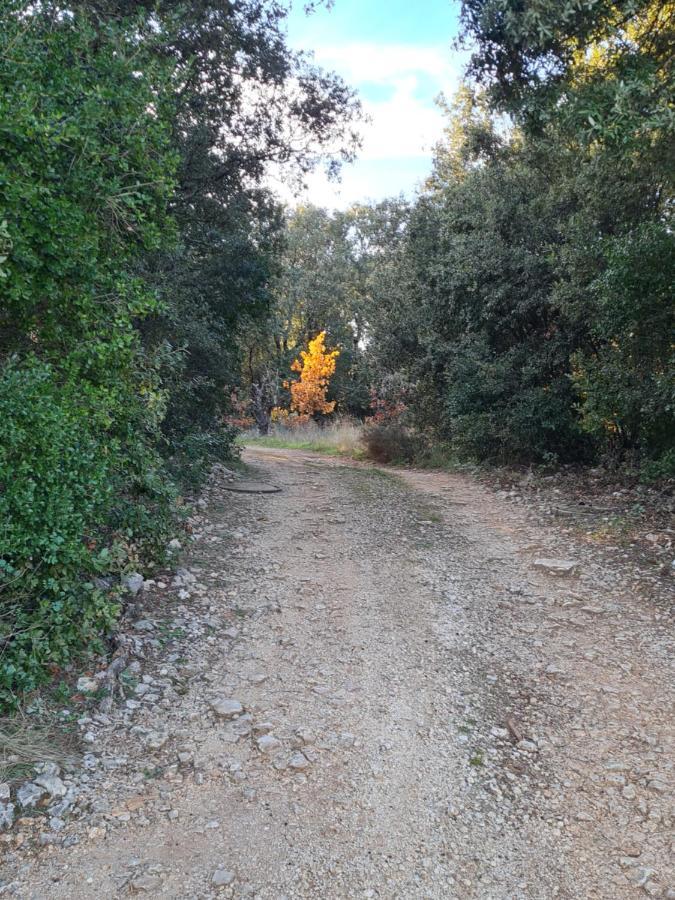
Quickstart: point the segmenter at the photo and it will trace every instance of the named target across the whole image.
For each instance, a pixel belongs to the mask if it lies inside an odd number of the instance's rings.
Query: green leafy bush
[[[644,461],[640,468],[640,477],[643,482],[647,482],[668,480],[675,480],[675,449],[670,448],[657,459]]]
[[[238,450],[234,444],[237,432],[235,428],[224,424],[214,423],[210,430],[196,430],[187,431],[182,435],[173,435],[170,445],[171,453],[168,459],[168,467],[176,482],[186,490],[193,493],[199,489],[214,464],[231,462],[238,458]]]
[[[0,372],[0,706],[11,705],[16,693],[34,689],[54,666],[60,667],[74,655],[97,646],[114,623],[120,607],[120,575],[129,569],[146,566],[163,558],[165,546],[176,525],[175,494],[161,462],[142,436],[130,432],[124,441],[102,428],[79,384],[61,383],[54,368],[31,357],[21,363],[13,359]]]
[[[579,394],[583,427],[596,439],[605,459],[616,464],[630,463],[641,464],[672,458],[672,446],[675,433],[675,348],[672,337],[675,332],[675,306],[673,302],[673,274],[675,270],[675,239],[670,228],[663,223],[644,223],[625,235],[607,240],[603,248],[604,272],[592,285],[596,314],[592,323],[593,349],[575,354],[574,381]]]
[[[573,410],[574,393],[564,370],[566,360],[563,352],[550,343],[545,354],[539,351],[535,341],[523,343],[497,355],[486,342],[475,338],[459,342],[447,369],[446,401],[442,411],[450,423],[448,429],[455,447],[462,457],[501,463],[542,461],[551,462],[583,459],[586,450],[584,437]]]
[[[213,0],[195,4],[110,2],[2,0],[0,14],[0,705],[11,704],[16,692],[31,690],[53,669],[103,635],[114,620],[119,605],[115,590],[96,588],[97,576],[146,567],[160,559],[181,507],[173,481],[194,490],[215,460],[222,460],[233,446],[233,431],[223,424],[232,389],[240,377],[242,328],[265,316],[279,235],[279,210],[263,185],[267,159],[287,158],[303,173],[318,160],[319,147],[351,142],[345,123],[356,111],[352,95],[337,78],[324,75],[285,43],[280,6],[252,0],[232,5]]]
[[[115,595],[95,589],[93,581],[97,574],[109,571],[117,561],[111,534],[104,527],[117,500],[118,481],[103,434],[96,433],[87,410],[79,403],[75,390],[57,385],[51,367],[33,361],[23,365],[9,364],[0,377],[0,627],[2,651],[0,657],[0,703],[10,702],[15,690],[32,690],[44,676],[47,664],[64,664],[74,649],[83,647],[111,626],[118,608]]]
[[[422,436],[400,424],[367,425],[364,430],[363,439],[368,457],[380,463],[410,463],[423,453],[425,444]]]
[[[178,159],[170,144],[172,99],[170,63],[152,54],[154,34],[145,17],[103,25],[87,14],[68,17],[39,4],[28,13],[25,3],[12,0],[0,12],[0,446],[0,704],[10,704],[16,692],[31,690],[54,668],[107,632],[119,608],[115,592],[95,587],[95,576],[141,565],[159,557],[174,519],[171,486],[156,449],[167,400],[156,353],[143,346],[138,324],[160,309],[157,292],[142,275],[140,260],[173,243],[174,229],[168,209]]]

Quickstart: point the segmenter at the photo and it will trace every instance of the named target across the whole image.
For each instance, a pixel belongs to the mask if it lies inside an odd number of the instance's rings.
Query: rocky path
[[[465,477],[410,472],[400,476],[291,451],[247,451],[259,475],[282,487],[278,495],[233,494],[214,484],[200,531],[173,585],[147,584],[121,641],[123,699],[81,718],[85,762],[45,772],[59,783],[43,790],[17,832],[5,834],[1,894],[29,898],[106,898],[134,894],[178,898],[438,898],[444,900],[675,897],[669,810],[672,794],[672,653],[668,653],[667,583],[658,591],[538,524]]]

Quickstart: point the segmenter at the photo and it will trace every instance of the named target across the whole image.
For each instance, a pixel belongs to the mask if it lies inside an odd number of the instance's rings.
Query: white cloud
[[[448,47],[356,42],[337,45],[326,44],[315,47],[314,56],[318,65],[336,72],[359,91],[367,118],[361,127],[362,147],[354,164],[344,167],[341,184],[331,183],[322,172],[309,176],[307,190],[299,197],[293,198],[288,188],[281,186],[280,195],[289,202],[310,202],[330,207],[343,207],[360,200],[379,199],[401,193],[410,194],[430,169],[433,147],[441,136],[444,123],[442,114],[434,102],[439,93],[453,94],[460,82],[463,60]]]
[[[433,101],[440,92],[453,93],[460,82],[460,59],[441,47],[362,42],[319,46],[314,53],[317,63],[336,72],[362,92],[364,109],[370,120],[362,127],[363,144],[360,159],[394,159],[398,157],[428,156],[443,128],[442,116]],[[376,97],[383,87],[386,93],[384,100]],[[373,87],[380,89],[373,94]]]
[[[329,180],[323,172],[318,171],[310,174],[306,180],[306,189],[300,193],[295,192],[280,180],[275,180],[272,186],[278,196],[291,205],[309,203],[331,209],[343,209],[359,202],[376,201],[403,193],[409,194],[423,178],[424,173],[420,173],[419,178],[406,172],[402,174],[397,165],[386,167],[381,165],[378,172],[367,169],[357,163],[344,168],[339,182]]]
[[[420,100],[416,93],[417,82],[413,79],[406,79],[393,84],[394,94],[385,101],[364,101],[364,109],[370,120],[362,129],[363,145],[359,158],[371,160],[375,159],[390,160],[402,157],[419,156],[428,156],[432,147],[440,135],[443,125],[442,114],[432,103]]]
[[[442,47],[399,44],[381,44],[374,42],[353,42],[339,45],[323,45],[315,48],[314,55],[318,64],[335,71],[342,75],[348,83],[355,84],[371,83],[376,84],[387,84],[410,75],[417,77],[422,74],[432,78],[440,84],[455,77],[457,71],[449,46],[447,51]]]

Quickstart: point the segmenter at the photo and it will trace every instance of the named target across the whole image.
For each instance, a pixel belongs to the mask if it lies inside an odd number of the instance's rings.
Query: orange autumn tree
[[[335,401],[326,401],[326,395],[330,380],[335,371],[337,358],[339,354],[338,350],[327,351],[325,347],[326,331],[321,331],[314,339],[309,341],[308,350],[300,352],[300,357],[292,363],[291,370],[300,374],[300,380],[290,383],[291,401],[291,409],[300,415],[308,417],[318,414],[326,415],[334,411]]]

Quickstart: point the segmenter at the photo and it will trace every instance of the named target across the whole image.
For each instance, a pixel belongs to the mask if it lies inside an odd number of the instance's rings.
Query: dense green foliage
[[[254,389],[264,382],[269,383],[268,402],[270,407],[278,403],[287,407],[291,399],[282,386],[289,376],[291,364],[303,347],[321,331],[326,331],[326,346],[339,349],[335,374],[331,377],[328,399],[335,402],[338,413],[362,416],[368,411],[370,375],[365,362],[362,343],[366,325],[365,316],[369,259],[361,247],[367,225],[368,207],[358,207],[345,212],[332,212],[312,206],[302,206],[286,213],[277,270],[270,284],[272,299],[269,316],[263,329],[249,331],[246,373]]]
[[[57,384],[52,369],[29,359],[21,367],[13,364],[4,368],[0,386],[0,596],[2,600],[1,637],[5,651],[0,672],[0,697],[7,698],[13,688],[29,689],[35,686],[46,663],[64,663],[73,644],[98,636],[109,624],[116,608],[93,585],[92,578],[111,569],[113,551],[104,524],[112,521],[120,473],[115,471],[116,458],[109,452],[102,435],[90,426],[88,411],[70,387]]]
[[[476,48],[470,71],[483,85],[464,86],[447,110],[448,126],[426,186],[394,230],[376,229],[365,246],[368,287],[362,305],[369,371],[399,379],[399,402],[378,388],[384,408],[397,408],[400,418],[465,457],[502,462],[603,462],[640,467],[646,475],[672,475],[675,420],[673,265],[675,245],[671,224],[675,122],[668,100],[675,94],[672,61],[674,19],[671,4],[517,3],[510,0],[466,0],[463,20]],[[372,210],[373,219],[386,220],[387,204]]]
[[[592,440],[594,451],[615,462],[642,462],[646,470],[669,474],[675,430],[675,377],[673,364],[675,241],[670,224],[675,171],[675,123],[672,100],[674,95],[675,5],[661,0],[516,3],[511,0],[464,0],[463,11],[467,34],[477,45],[470,70],[487,89],[493,109],[510,112],[521,129],[525,151],[531,154],[530,178],[544,172],[550,184],[546,192],[553,203],[551,223],[557,236],[540,256],[549,260],[553,271],[549,302],[564,320],[571,351],[568,372],[578,399],[571,412]]]
[[[113,619],[116,600],[92,588],[89,578],[102,566],[119,571],[166,534],[170,492],[156,473],[159,462],[153,442],[166,403],[155,363],[144,351],[135,322],[157,309],[157,296],[136,274],[137,261],[173,238],[167,210],[176,164],[167,125],[170,76],[159,61],[138,72],[138,42],[143,40],[142,21],[125,27],[98,29],[92,22],[42,15],[24,21],[6,9],[0,33],[0,218],[7,224],[0,318],[2,437],[0,441],[0,541],[3,648],[0,669],[0,699],[7,700],[13,687],[32,688],[47,662],[64,663],[70,649],[82,646]],[[126,555],[112,551],[126,542],[130,546]]]
[[[241,368],[239,335],[245,324],[265,320],[281,213],[262,184],[272,161],[302,174],[318,162],[325,142],[341,142],[349,156],[349,122],[357,108],[342,82],[315,69],[287,47],[281,30],[283,11],[273,3],[244,0],[233,4],[160,2],[149,5],[113,0],[98,3],[10,0],[0,11],[0,702],[11,703],[15,691],[33,688],[51,667],[64,665],[73,652],[84,650],[112,624],[119,604],[121,575],[159,560],[176,521],[180,486],[196,487],[211,462],[230,454],[234,435],[223,419]]]
[[[177,350],[164,358],[163,381],[171,387],[162,427],[174,474],[182,480],[198,475],[232,440],[232,432],[223,429],[223,416],[229,409],[230,392],[240,377],[242,334],[266,319],[270,301],[270,279],[276,267],[281,225],[280,208],[262,184],[269,164],[284,165],[287,178],[298,177],[318,163],[324,143],[343,148],[344,159],[350,157],[350,119],[357,109],[351,93],[339,79],[321,72],[288,48],[283,37],[283,7],[259,0],[225,4],[220,0],[200,0],[186,5],[175,0],[163,0],[157,5],[163,28],[155,42],[161,58],[171,58],[178,90],[171,136],[180,160],[171,208],[179,237],[169,252],[156,254],[148,263],[147,275],[164,300],[162,312],[145,323],[144,333],[147,346]],[[124,0],[109,0],[104,4],[110,14],[132,6]]]
[[[319,210],[302,211],[289,221],[281,291],[294,327],[326,328],[341,348],[354,336],[361,383],[369,382],[375,424],[368,437],[380,456],[413,426],[430,441],[442,442],[460,456],[497,462],[604,463],[640,468],[646,477],[674,474],[675,384],[673,355],[675,244],[671,220],[675,150],[673,51],[675,44],[675,6],[660,2],[463,0],[464,34],[473,51],[468,82],[445,108],[449,122],[426,185],[412,205],[390,202],[331,215]],[[338,408],[363,415],[366,410],[345,403],[345,390]]]
[[[340,350],[336,370],[330,381],[328,400],[336,402],[335,413],[361,419],[372,414],[373,386],[389,371],[386,365],[378,375],[379,359],[367,348],[373,333],[373,323],[379,314],[383,323],[382,337],[392,324],[386,291],[389,278],[398,279],[391,266],[392,255],[402,242],[408,208],[403,201],[387,200],[376,205],[360,204],[345,210],[330,211],[309,205],[298,207],[286,213],[277,272],[271,282],[272,305],[264,328],[248,331],[246,375],[255,395],[264,383],[268,406],[289,406],[288,393],[282,386],[298,353],[319,331],[326,331],[326,346]]]

